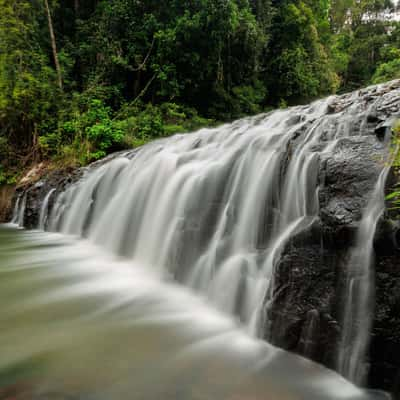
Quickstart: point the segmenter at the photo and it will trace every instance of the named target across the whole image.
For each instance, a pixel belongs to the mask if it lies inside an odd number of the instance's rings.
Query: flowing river
[[[334,372],[251,337],[233,319],[221,314],[201,299],[182,287],[161,281],[158,276],[141,265],[110,256],[88,242],[57,234],[21,230],[12,225],[2,225],[0,229],[0,399],[88,399],[183,400],[267,400],[384,399],[386,395],[376,392],[363,392]]]

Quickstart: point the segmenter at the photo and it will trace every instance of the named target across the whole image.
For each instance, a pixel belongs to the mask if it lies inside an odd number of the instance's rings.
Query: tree
[[[277,12],[273,24],[271,44],[268,53],[266,80],[268,89],[273,101],[277,104],[281,99],[292,103],[301,102],[334,91],[338,84],[338,78],[330,61],[328,52],[321,38],[318,28],[323,25],[323,21],[328,17],[321,8],[318,12],[319,22],[311,7],[302,1],[295,1],[285,0],[277,8]]]
[[[37,138],[42,127],[51,125],[56,111],[58,94],[54,85],[55,79],[54,72],[48,65],[48,59],[40,45],[39,24],[37,19],[38,11],[29,1],[0,0],[0,58],[0,124],[2,128],[0,132],[0,141],[7,144],[9,156],[1,161],[2,164],[16,164],[18,160],[16,153],[25,162],[29,162],[37,156]]]
[[[392,0],[333,0],[330,13],[332,24],[332,30],[336,33],[335,42],[333,48],[335,52],[337,67],[342,77],[342,85],[348,89],[353,89],[366,84],[371,81],[377,67],[383,60],[381,55],[382,51],[391,40],[391,23],[386,17],[390,11],[392,11],[394,6]]]
[[[84,163],[107,152],[205,124],[210,120],[227,121],[282,104],[296,104],[340,90],[345,90],[399,76],[399,27],[383,17],[392,6],[389,0],[64,0],[0,0],[0,149],[2,170],[43,157],[62,157]]]
[[[156,2],[146,1],[136,1],[134,8],[130,2],[125,0],[118,0],[111,2],[101,1],[92,16],[80,30],[79,35],[83,40],[80,49],[80,57],[89,70],[83,71],[85,75],[104,85],[118,87],[123,97],[133,101],[138,95],[145,101],[159,102],[173,100],[188,104],[209,115],[216,116],[220,111],[225,113],[224,118],[231,118],[242,114],[235,93],[238,86],[252,86],[258,79],[260,72],[260,58],[267,41],[266,34],[260,27],[247,1],[220,0],[182,1],[161,0]]]
[[[61,90],[63,89],[62,75],[58,57],[56,41],[53,26],[51,14],[48,2],[48,0],[44,0],[48,23],[50,37],[53,54],[54,62],[57,74],[58,85]]]
[[[400,22],[393,22],[390,26],[390,35],[388,35],[388,39],[384,45],[380,50],[380,61],[377,66],[372,79],[372,83],[379,83],[394,79],[400,79]]]

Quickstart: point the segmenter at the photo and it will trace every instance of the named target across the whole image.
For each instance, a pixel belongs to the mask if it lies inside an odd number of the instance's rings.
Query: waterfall
[[[19,227],[23,227],[24,225],[25,214],[26,204],[27,200],[28,190],[22,194],[22,201],[20,196],[18,198],[14,212],[13,223],[17,224]]]
[[[373,241],[377,224],[385,209],[384,189],[389,167],[385,167],[381,173],[369,202],[364,212],[358,231],[355,245],[350,254],[346,279],[345,292],[345,305],[343,323],[343,329],[338,358],[338,371],[344,376],[356,383],[362,384],[366,376],[367,370],[364,359],[368,346],[373,315],[374,281],[374,276],[371,266],[373,262]]]
[[[329,98],[306,107],[298,107],[242,120],[213,129],[204,129],[189,135],[180,135],[147,145],[131,159],[120,157],[98,168],[57,199],[50,220],[51,228],[65,233],[83,236],[118,254],[131,258],[159,274],[166,279],[173,279],[194,289],[221,310],[234,315],[255,335],[259,326],[260,312],[271,278],[274,265],[288,239],[294,234],[311,226],[318,216],[318,165],[320,155],[335,146],[338,138],[335,120],[326,114]]]
[[[18,223],[19,211],[20,207],[21,195],[19,195],[16,200],[14,207],[12,216],[11,221],[12,224],[16,224]]]
[[[204,129],[189,135],[180,135],[147,145],[131,158],[123,156],[115,159],[87,174],[83,181],[71,188],[57,199],[50,220],[51,229],[88,238],[113,252],[130,258],[156,272],[165,279],[173,279],[194,289],[221,310],[237,317],[256,336],[263,318],[261,311],[276,263],[284,246],[292,236],[311,227],[319,217],[318,176],[320,156],[333,151],[342,138],[349,136],[351,125],[360,112],[357,102],[342,113],[330,115],[327,110],[331,97],[306,106],[296,107],[242,120],[213,129]]]
[[[16,225],[20,227],[24,227],[26,206],[28,193],[29,193],[29,189],[28,189],[23,192],[19,194],[16,200],[13,211],[11,221],[11,223]]]
[[[333,96],[313,103],[243,119],[211,129],[202,129],[192,134],[182,134],[152,142],[137,150],[118,155],[87,170],[79,181],[71,185],[63,192],[54,189],[47,193],[42,204],[39,228],[84,238],[108,251],[131,261],[133,265],[141,265],[161,280],[177,282],[191,289],[218,310],[233,316],[254,336],[264,336],[268,326],[267,313],[274,291],[274,271],[291,240],[321,223],[320,192],[324,184],[321,172],[332,157],[345,159],[355,154],[346,150],[347,143],[367,143],[374,152],[369,155],[377,173],[371,173],[371,184],[382,169],[376,157],[386,154],[387,143],[380,143],[368,121],[368,114],[379,108],[385,99],[376,86],[375,95],[360,99],[359,91],[339,98]],[[370,270],[372,243],[377,222],[383,210],[383,187],[387,171],[386,167],[380,177],[360,223],[356,245],[350,257],[347,280],[344,328],[337,367],[343,375],[355,381],[359,381],[371,323],[369,306],[372,281]],[[27,192],[17,202],[13,220],[22,226]]]
[[[45,230],[47,222],[48,217],[49,205],[49,201],[56,189],[52,188],[45,197],[42,204],[40,211],[39,220],[39,229],[41,230]]]
[[[383,393],[363,391],[334,372],[303,358],[276,348],[268,343],[250,337],[228,316],[219,312],[189,290],[173,283],[160,281],[148,268],[106,253],[87,242],[62,235],[55,235],[37,231],[30,232],[0,225],[0,319],[2,324],[0,332],[0,361],[1,393],[3,399],[114,399],[157,400],[162,399],[185,400],[215,399],[222,400],[254,399],[275,400],[369,400],[388,399]]]

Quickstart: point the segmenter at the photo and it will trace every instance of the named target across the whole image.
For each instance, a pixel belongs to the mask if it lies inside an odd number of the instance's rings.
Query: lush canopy
[[[0,0],[0,145],[0,184],[11,180],[22,167],[42,158],[83,164],[120,148],[135,146],[153,138],[191,129],[217,121],[225,121],[280,105],[299,103],[337,91],[351,89],[369,83],[400,77],[400,25],[388,19],[386,13],[394,8],[390,0],[80,0]]]

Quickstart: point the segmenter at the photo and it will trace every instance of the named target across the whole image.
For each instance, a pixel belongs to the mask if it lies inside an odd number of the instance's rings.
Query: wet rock
[[[380,123],[381,121],[381,120],[376,112],[370,112],[367,116],[367,122],[372,123]]]
[[[332,153],[326,154],[322,160],[319,175],[319,180],[321,188],[319,192],[320,214],[325,230],[334,231],[341,227],[354,230],[353,226],[360,220],[362,212],[368,201],[368,195],[373,189],[382,166],[379,162],[384,156],[384,147],[372,137],[351,137],[340,141]]]
[[[344,303],[343,294],[349,252],[354,243],[359,223],[384,162],[385,144],[382,140],[400,109],[400,92],[393,90],[400,88],[400,80],[388,84],[337,98],[328,105],[328,113],[333,114],[346,110],[350,112],[356,97],[358,111],[365,110],[365,121],[355,119],[346,138],[340,139],[331,152],[322,154],[318,170],[320,212],[318,224],[308,231],[298,234],[287,243],[275,268],[274,285],[265,302],[265,309],[269,322],[265,329],[264,337],[279,347],[295,352],[335,369],[337,349],[339,344]],[[396,400],[400,399],[400,212],[388,210],[378,226],[374,243],[375,255],[374,265],[376,292],[376,302],[370,347],[368,355],[369,372],[367,386],[392,392]],[[399,178],[392,172],[387,179],[388,193]]]
[[[395,125],[398,120],[398,116],[397,115],[393,115],[386,120],[381,122],[377,125],[375,129],[375,133],[379,140],[383,141],[384,140],[391,135],[392,129]]]
[[[321,225],[318,231],[300,234],[292,239],[283,252],[283,256],[276,267],[274,288],[270,298],[271,304],[267,312],[269,323],[266,338],[278,346],[308,357],[329,367],[334,368],[335,364],[336,348],[340,334],[339,321],[339,308],[337,295],[340,271],[339,265],[345,265],[346,253],[333,246],[330,240],[325,244]]]
[[[99,167],[122,154],[128,158],[133,158],[137,151],[135,150],[121,152],[115,153],[101,160],[95,162],[86,167],[80,168],[70,167],[47,171],[42,164],[32,168],[24,178],[19,183],[13,198],[13,203],[15,206],[17,199],[26,196],[26,204],[24,216],[24,227],[28,229],[34,229],[38,228],[41,208],[44,200],[48,193],[55,188],[54,194],[50,197],[48,205],[50,212],[58,195],[77,182],[84,176],[86,172]],[[11,217],[9,214],[8,221]]]
[[[381,230],[380,236],[375,244],[375,265],[376,303],[374,324],[370,349],[370,355],[371,365],[369,377],[369,382],[371,386],[376,388],[383,387],[394,392],[400,388],[399,384],[400,372],[400,251],[395,245],[388,230],[384,231]],[[400,398],[400,392],[398,392],[396,399]]]
[[[289,119],[286,123],[287,126],[292,126],[298,124],[303,121],[305,121],[305,119],[304,115],[299,114],[294,116],[290,118]]]
[[[275,345],[307,357],[334,369],[336,368],[336,356],[340,338],[343,304],[344,272],[347,265],[348,248],[337,235],[337,240],[325,240],[324,233],[321,228],[319,241],[315,235],[302,235],[301,239],[294,237],[286,247],[282,258],[276,267],[274,291],[270,298],[271,304],[268,309],[268,316],[270,323],[265,337]],[[375,246],[375,264],[376,302],[370,348],[367,361],[370,367],[367,385],[372,388],[385,390],[395,393],[399,389],[400,365],[400,251],[391,240],[389,230],[381,231],[381,236]],[[400,399],[398,391],[395,399]]]
[[[318,338],[320,330],[320,319],[321,319],[319,311],[315,309],[311,309],[311,310],[307,312],[305,322],[302,328],[302,332],[299,341],[298,348],[301,353],[308,358],[314,358],[317,356],[318,344]]]
[[[60,193],[83,176],[84,171],[83,169],[69,168],[49,172],[40,178],[40,180],[32,184],[23,185],[18,187],[14,196],[14,203],[18,197],[26,196],[26,206],[24,216],[24,226],[28,229],[34,229],[38,227],[41,207],[43,201],[47,194],[53,189],[55,189],[54,196],[52,196],[49,203],[50,210],[58,193]]]

